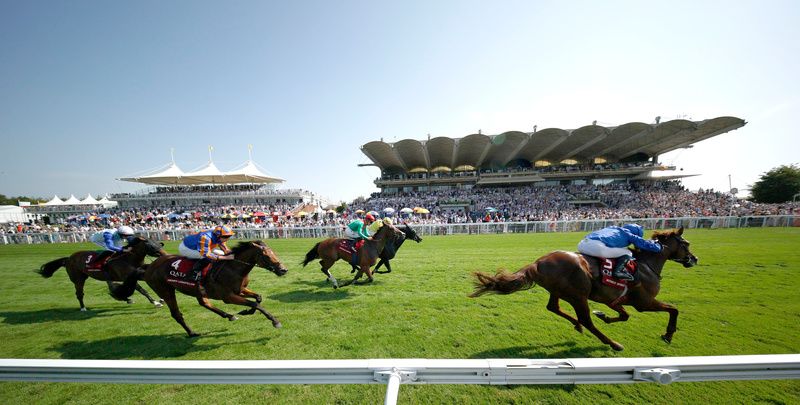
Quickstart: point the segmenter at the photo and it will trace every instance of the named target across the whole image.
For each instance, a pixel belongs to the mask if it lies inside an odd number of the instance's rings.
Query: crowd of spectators
[[[387,208],[394,211],[393,215],[411,223],[459,223],[549,221],[608,219],[634,220],[644,218],[787,215],[800,215],[800,203],[762,204],[736,198],[730,194],[710,190],[688,191],[677,181],[596,185],[525,186],[482,188],[389,194],[376,193],[367,199],[360,198],[350,203],[345,211],[323,210],[319,207],[307,212],[299,212],[303,206],[290,204],[153,208],[141,209],[108,209],[71,216],[56,223],[0,224],[0,233],[22,233],[86,231],[128,225],[140,230],[165,230],[204,229],[222,223],[238,228],[259,228],[344,226],[354,217],[370,211],[384,213]],[[424,208],[428,213],[406,214],[401,211],[405,208]]]

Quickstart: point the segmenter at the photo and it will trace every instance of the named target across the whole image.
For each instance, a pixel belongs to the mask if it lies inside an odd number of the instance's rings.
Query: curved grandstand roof
[[[719,117],[701,121],[691,121],[679,119],[653,124],[633,122],[614,127],[590,125],[575,129],[548,128],[532,133],[512,131],[496,135],[472,134],[462,138],[435,137],[426,141],[406,139],[393,143],[378,141],[369,142],[361,147],[362,152],[384,171],[407,172],[445,170],[459,170],[465,167],[503,167],[514,161],[524,160],[533,164],[538,161],[557,163],[569,159],[584,162],[596,158],[602,158],[610,162],[619,161],[634,156],[656,156],[744,126],[746,122],[742,119],[734,117]]]

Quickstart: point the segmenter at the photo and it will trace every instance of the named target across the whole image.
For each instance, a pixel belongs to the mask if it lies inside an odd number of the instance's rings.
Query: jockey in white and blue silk
[[[651,240],[647,240],[643,238],[644,234],[643,228],[637,224],[626,224],[620,227],[616,226],[607,227],[589,234],[578,244],[578,251],[587,255],[604,258],[618,258],[617,263],[612,272],[613,276],[620,279],[633,280],[633,276],[626,270],[626,263],[632,259],[633,254],[627,247],[632,244],[642,250],[654,252],[660,252],[662,247],[658,242]]]

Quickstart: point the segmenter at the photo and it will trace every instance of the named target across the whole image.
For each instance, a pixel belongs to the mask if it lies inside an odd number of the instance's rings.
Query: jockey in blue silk
[[[210,261],[229,260],[233,259],[230,249],[225,244],[234,233],[230,227],[222,225],[214,228],[190,235],[186,236],[178,247],[179,253],[183,256],[192,259],[199,259],[195,263],[190,273],[189,278],[194,280],[201,295],[205,296],[205,290],[202,284],[202,270]]]
[[[643,239],[644,233],[643,228],[637,224],[626,224],[620,227],[616,226],[607,227],[589,234],[578,244],[578,250],[580,253],[603,258],[618,258],[617,263],[612,272],[612,277],[631,281],[635,278],[626,270],[626,265],[632,258],[633,254],[627,247],[632,244],[639,249],[658,253],[663,247],[656,241]]]
[[[95,263],[114,253],[118,253],[123,251],[123,243],[130,243],[134,235],[134,231],[131,227],[123,225],[118,227],[117,229],[106,229],[98,232],[90,236],[89,240],[104,249],[95,260]]]

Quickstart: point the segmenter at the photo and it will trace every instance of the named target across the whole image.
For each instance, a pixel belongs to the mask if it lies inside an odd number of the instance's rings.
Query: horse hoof
[[[79,311],[83,312],[87,312],[87,308],[83,307],[79,309],[81,310]]]
[[[198,333],[192,332],[188,334],[188,337],[191,338],[197,337],[201,335]]]
[[[621,344],[614,342],[613,341],[610,345],[613,350],[618,351],[623,351],[624,349],[624,348]]]
[[[230,315],[228,319],[230,320],[228,321],[235,321],[239,318],[234,315]]]
[[[592,313],[596,316],[601,319],[603,319],[607,316],[606,315],[604,312],[600,311],[592,311]]]
[[[159,302],[157,301],[152,304],[157,308],[161,308],[163,305]]]
[[[281,322],[273,322],[273,326],[276,328],[282,328],[282,326]]]
[[[671,336],[663,335],[661,337],[663,341],[664,341],[669,344],[671,344],[672,337]]]
[[[134,303],[135,302],[131,299],[126,300],[126,303],[129,304],[129,305]]]
[[[165,303],[164,299],[159,299],[158,302],[161,302],[159,303],[163,304]]]

